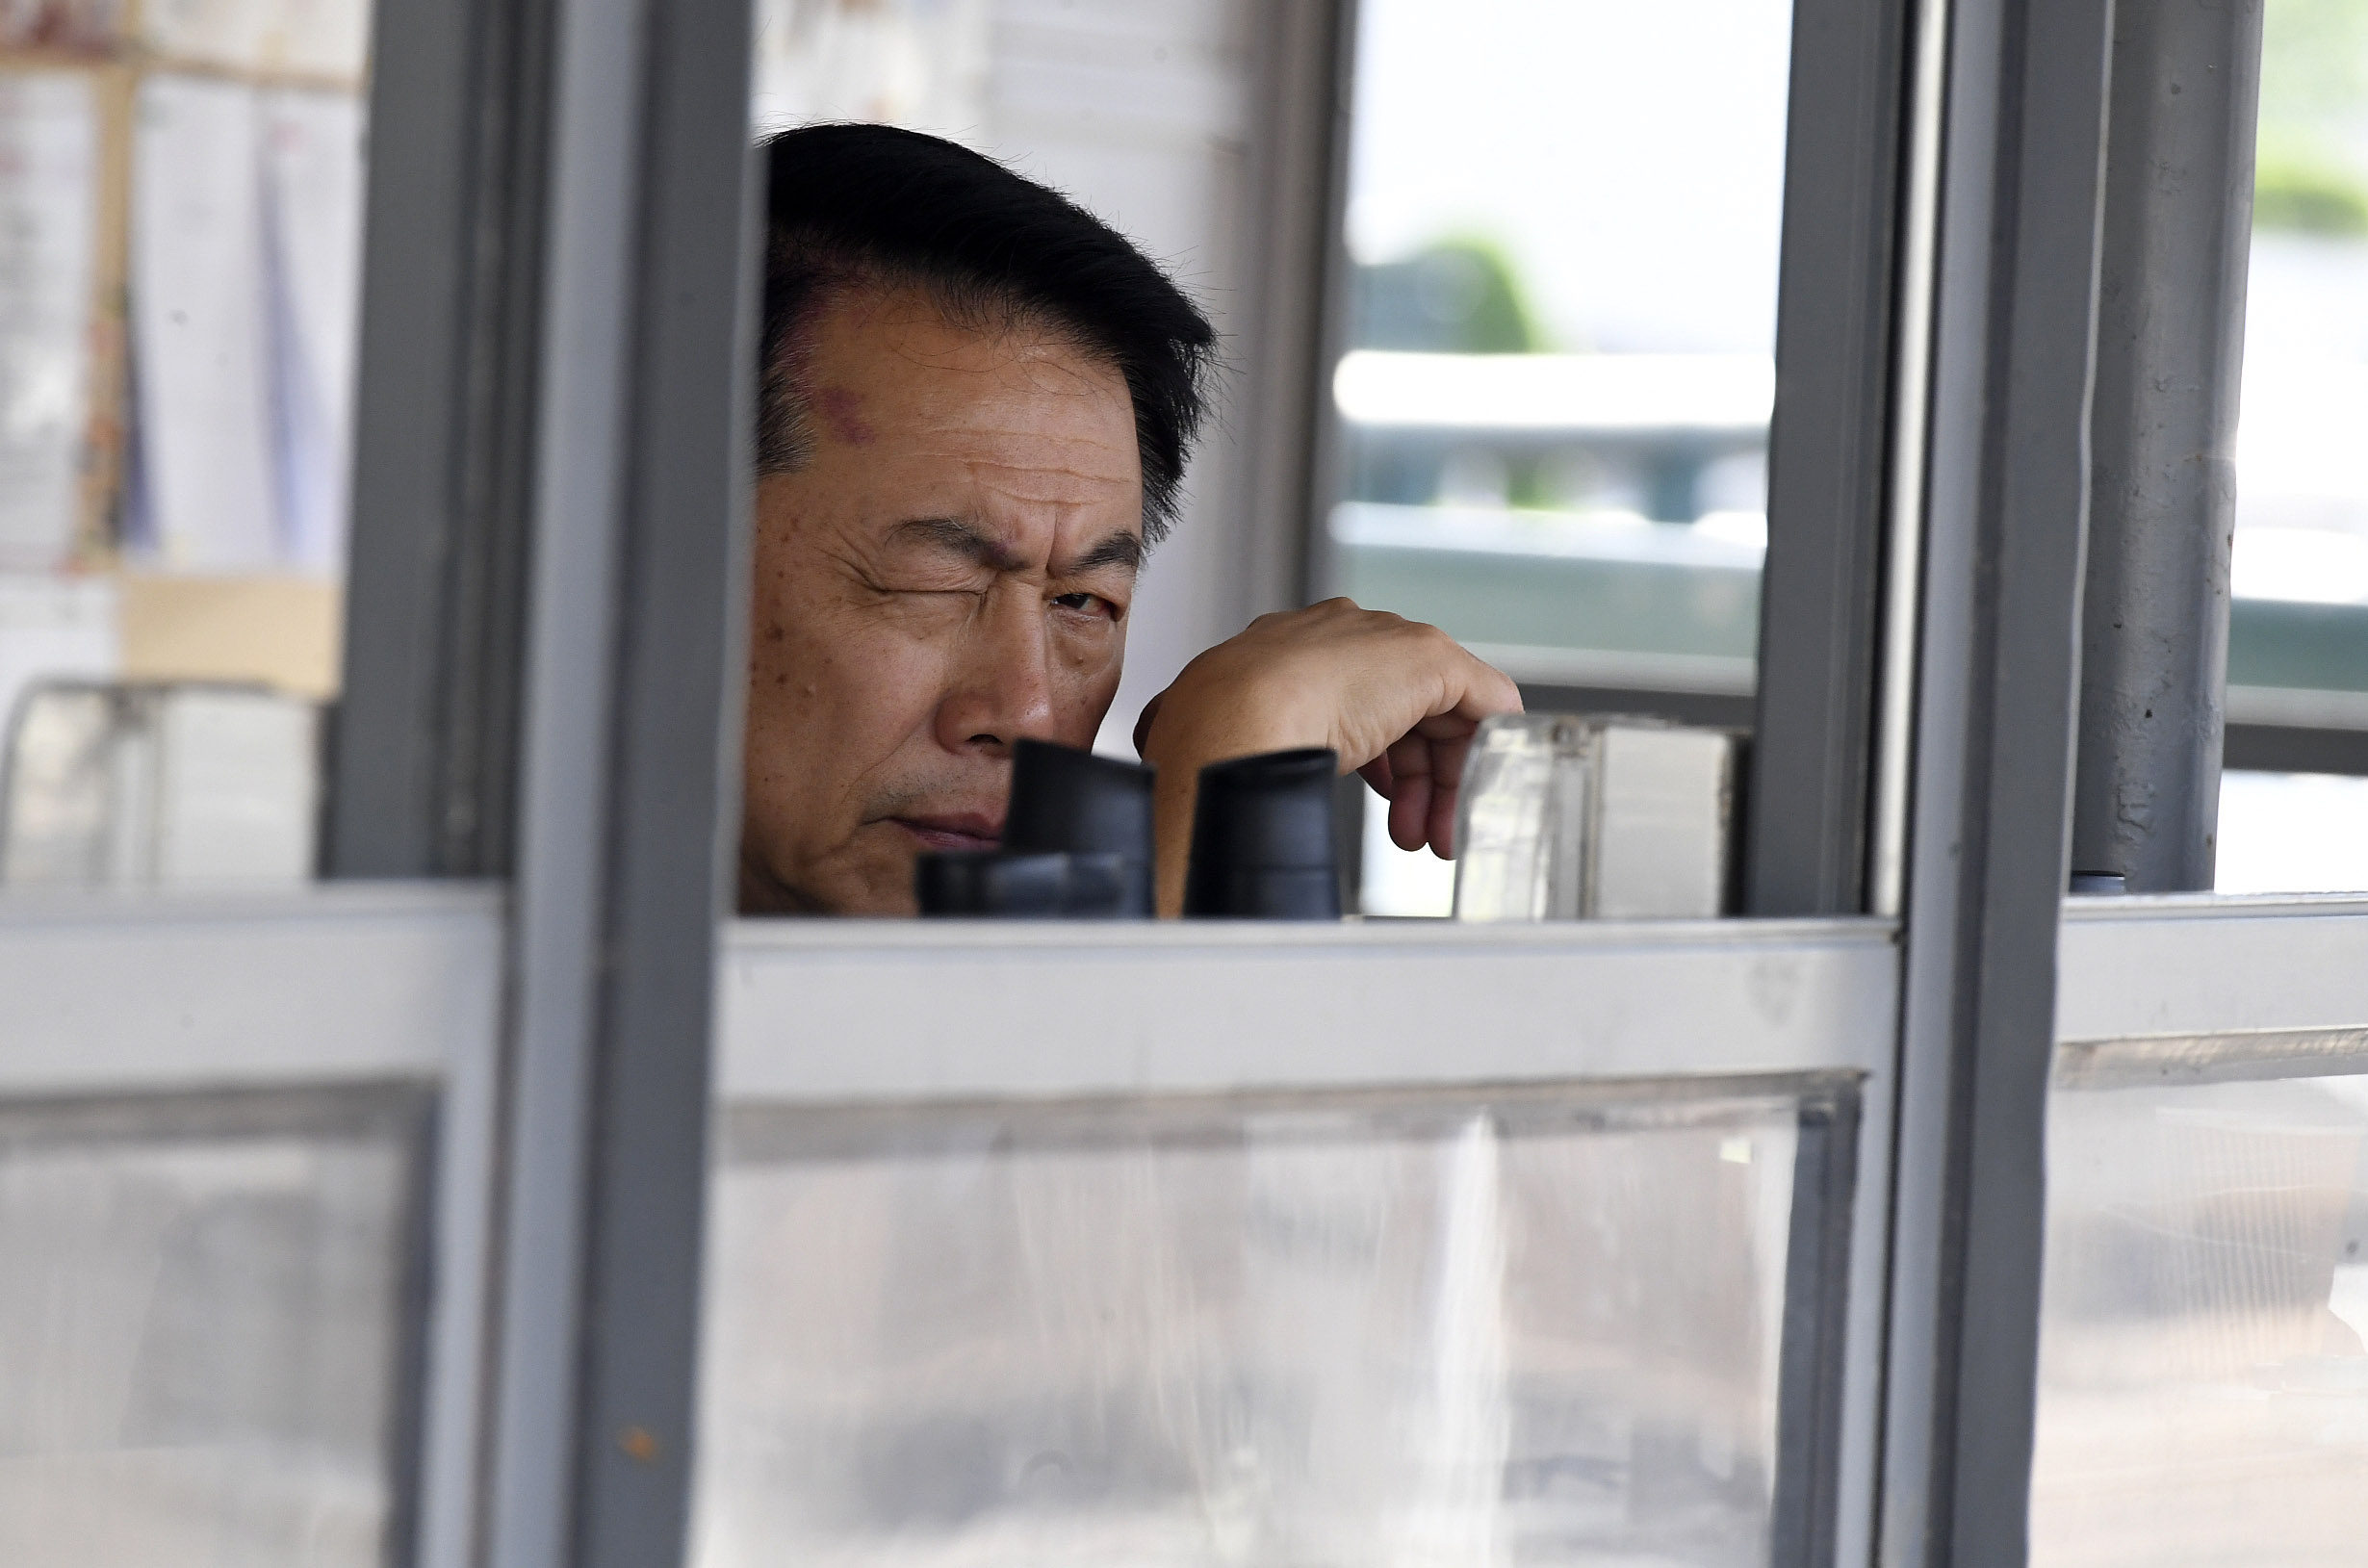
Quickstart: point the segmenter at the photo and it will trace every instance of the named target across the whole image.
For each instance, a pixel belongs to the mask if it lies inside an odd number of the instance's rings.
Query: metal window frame
[[[1839,1069],[1888,1074],[1895,1006],[1893,928],[1858,920],[1369,924],[734,920],[725,939],[719,985],[716,1085],[719,1097],[862,1103],[991,1097],[1071,1097],[1399,1084],[1459,1084]]]
[[[1880,1557],[1885,1565],[2009,1565],[2025,1560],[2044,1216],[2045,1110],[2054,1022],[2056,928],[2066,876],[2108,76],[2111,0],[1953,0],[1950,11],[1929,442],[1929,493],[1905,927],[1897,1183],[1894,1194]]]
[[[2235,1034],[2345,1031],[2368,1027],[2368,894],[2300,896],[2170,895],[2070,901],[2063,917],[2055,1033],[2060,1042],[2081,1042]]]
[[[1238,349],[1244,377],[1242,416],[1232,434],[1247,449],[1240,490],[1252,551],[1242,566],[1250,615],[1298,607],[1326,578],[1313,542],[1334,455],[1323,369],[1336,358],[1342,331],[1339,281],[1348,267],[1342,226],[1357,0],[1303,0],[1292,5],[1256,7],[1253,59],[1256,111],[1252,119],[1246,276],[1257,279],[1251,330]]]
[[[379,17],[373,41],[348,574],[341,692],[329,758],[323,867],[339,878],[501,875],[514,857],[525,575],[528,566],[541,253],[553,7],[548,1],[419,0]]]
[[[747,0],[672,0],[666,5],[554,0],[539,294],[532,531],[512,962],[513,1032],[505,1087],[500,1270],[481,1558],[511,1568],[679,1561],[687,1530],[698,1265],[707,1162],[710,984],[735,810],[753,423],[754,189],[747,95],[753,32]]]
[[[1902,371],[1902,342],[1926,326],[1901,284],[1916,257],[1902,231],[1918,207],[1909,189],[1916,31],[1932,19],[1892,0],[1794,0],[1776,352],[1777,399],[1769,435],[1768,550],[1764,558],[1745,840],[1744,909],[1762,916],[1892,911],[1867,901],[1866,878],[1878,718],[1878,674],[1887,626],[1884,568],[1920,520],[1893,498],[1891,473],[1914,453],[1894,450],[1894,376]]]
[[[1352,264],[1347,245],[1346,227],[1358,35],[1363,22],[1359,0],[1328,0],[1335,10],[1323,76],[1329,113],[1311,129],[1323,134],[1322,154],[1307,160],[1309,168],[1321,170],[1321,241],[1311,256],[1302,256],[1300,288],[1307,292],[1310,329],[1304,334],[1312,361],[1305,373],[1307,450],[1299,466],[1300,514],[1295,520],[1303,599],[1310,601],[1337,594],[1341,574],[1326,522],[1345,485],[1347,455],[1341,424],[1332,405],[1330,374],[1350,345]],[[1297,73],[1304,82],[1312,68]]]
[[[2368,729],[2359,723],[2362,713],[2368,713],[2368,701],[2357,694],[2334,694],[2335,702],[2318,694],[2253,687],[2231,687],[2227,697],[2227,716],[2223,734],[2222,768],[2368,777]]]

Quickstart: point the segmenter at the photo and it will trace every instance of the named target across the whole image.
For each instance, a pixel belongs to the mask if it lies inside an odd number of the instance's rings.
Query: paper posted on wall
[[[275,90],[263,98],[270,328],[273,350],[281,539],[286,564],[305,572],[333,573],[342,566],[346,529],[363,214],[363,107],[354,94]]]
[[[270,0],[145,0],[139,14],[142,40],[159,58],[246,70],[260,68],[271,8]]]
[[[333,90],[269,89],[161,72],[142,83],[136,134],[131,271],[138,442],[125,541],[155,564],[173,571],[335,573],[342,564],[346,530],[363,200],[363,108],[356,95]]]
[[[136,112],[130,266],[138,436],[129,540],[167,568],[205,571],[267,570],[279,556],[271,449],[271,398],[267,336],[260,106],[255,89],[230,82],[158,72],[141,83]]]
[[[82,508],[81,479],[89,420],[98,133],[96,94],[89,75],[68,71],[0,72],[0,571],[39,571],[58,566],[74,549]]]
[[[139,13],[143,43],[164,61],[212,65],[246,72],[283,72],[342,84],[358,84],[366,69],[371,15],[369,0],[145,0]]]

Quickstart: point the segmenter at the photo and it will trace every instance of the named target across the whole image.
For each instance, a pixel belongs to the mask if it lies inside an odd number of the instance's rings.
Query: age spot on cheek
[[[845,444],[859,447],[869,445],[875,438],[875,431],[860,413],[861,400],[857,395],[845,388],[830,387],[815,393],[814,405],[837,440]]]

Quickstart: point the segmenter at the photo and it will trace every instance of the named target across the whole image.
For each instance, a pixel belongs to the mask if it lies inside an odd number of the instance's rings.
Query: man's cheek
[[[925,734],[957,661],[957,651],[950,642],[899,635],[894,629],[873,626],[830,653],[831,729],[846,748],[845,759],[866,774],[882,767],[917,735]]]

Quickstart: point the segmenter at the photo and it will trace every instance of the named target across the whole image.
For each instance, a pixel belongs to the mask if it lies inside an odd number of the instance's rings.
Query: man
[[[1014,742],[1024,736],[1090,747],[1120,683],[1128,610],[1146,553],[1168,527],[1202,403],[1215,335],[1192,304],[1126,241],[1063,197],[953,143],[884,126],[831,125],[787,132],[771,141],[740,900],[746,913],[912,913],[914,860],[927,849],[991,847],[999,838]],[[1197,773],[1207,762],[1288,747],[1329,746],[1389,799],[1393,840],[1449,855],[1462,753],[1481,718],[1520,707],[1512,683],[1434,630],[1337,601],[1262,620],[1194,660],[1145,712],[1136,745],[1159,770],[1155,839],[1162,913],[1179,908]]]

